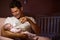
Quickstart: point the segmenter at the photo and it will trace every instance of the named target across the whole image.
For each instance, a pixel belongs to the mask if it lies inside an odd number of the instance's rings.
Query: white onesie
[[[21,30],[22,29],[24,31],[28,31],[29,28],[30,30],[30,24],[27,20],[25,23],[21,23],[20,20],[16,19],[18,18],[12,17],[7,17],[4,23],[5,24],[9,23],[14,27],[10,29],[12,30],[9,31],[13,32],[17,32]],[[32,18],[31,20],[35,23],[36,23]],[[28,18],[29,18],[29,17],[28,16]]]

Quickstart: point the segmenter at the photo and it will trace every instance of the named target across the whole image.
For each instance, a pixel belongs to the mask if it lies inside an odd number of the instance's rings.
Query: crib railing
[[[60,17],[36,17],[38,25],[39,25],[41,30],[41,34],[51,34],[56,35],[60,35],[59,29],[60,31],[59,27],[60,29]]]

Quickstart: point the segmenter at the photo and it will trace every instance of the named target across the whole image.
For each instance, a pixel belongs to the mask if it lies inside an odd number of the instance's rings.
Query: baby
[[[28,31],[28,30],[30,27],[30,23],[27,21],[23,23],[22,24],[21,20],[16,19],[18,18],[12,17],[7,17],[4,23],[5,27],[5,29],[9,30],[10,31],[15,33],[18,32],[24,31]]]
[[[20,22],[24,20],[18,20],[17,18],[13,17],[7,17],[4,23],[5,26],[4,27],[5,29],[10,31],[14,33],[23,33],[27,35],[30,40],[36,40],[37,39],[36,35],[29,32],[30,28],[30,23],[28,21],[24,22]]]

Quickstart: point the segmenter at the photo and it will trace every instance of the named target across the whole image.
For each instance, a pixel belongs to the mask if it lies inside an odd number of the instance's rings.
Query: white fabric
[[[4,23],[5,24],[9,23],[14,26],[13,27],[10,31],[13,32],[17,32],[22,29],[23,30],[29,29],[30,28],[30,24],[27,20],[26,22],[22,24],[17,18],[13,17],[7,17]],[[26,17],[32,20],[32,22],[36,23],[34,19],[31,17]]]
[[[21,32],[21,29],[12,28],[10,31],[15,33],[20,32]]]
[[[13,17],[7,17],[4,23],[5,24],[9,23],[14,27],[18,24],[20,24],[19,20],[17,18]]]
[[[29,17],[27,15],[27,18],[29,18],[32,22],[36,24],[36,22],[34,18],[33,17]]]

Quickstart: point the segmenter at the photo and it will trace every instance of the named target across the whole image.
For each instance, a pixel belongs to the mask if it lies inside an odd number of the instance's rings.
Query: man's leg
[[[31,40],[52,40],[48,37],[40,36],[36,36],[38,35],[25,31],[27,32],[22,32],[27,35],[29,36],[27,37]]]
[[[52,40],[48,37],[43,37],[39,36],[38,40]]]

